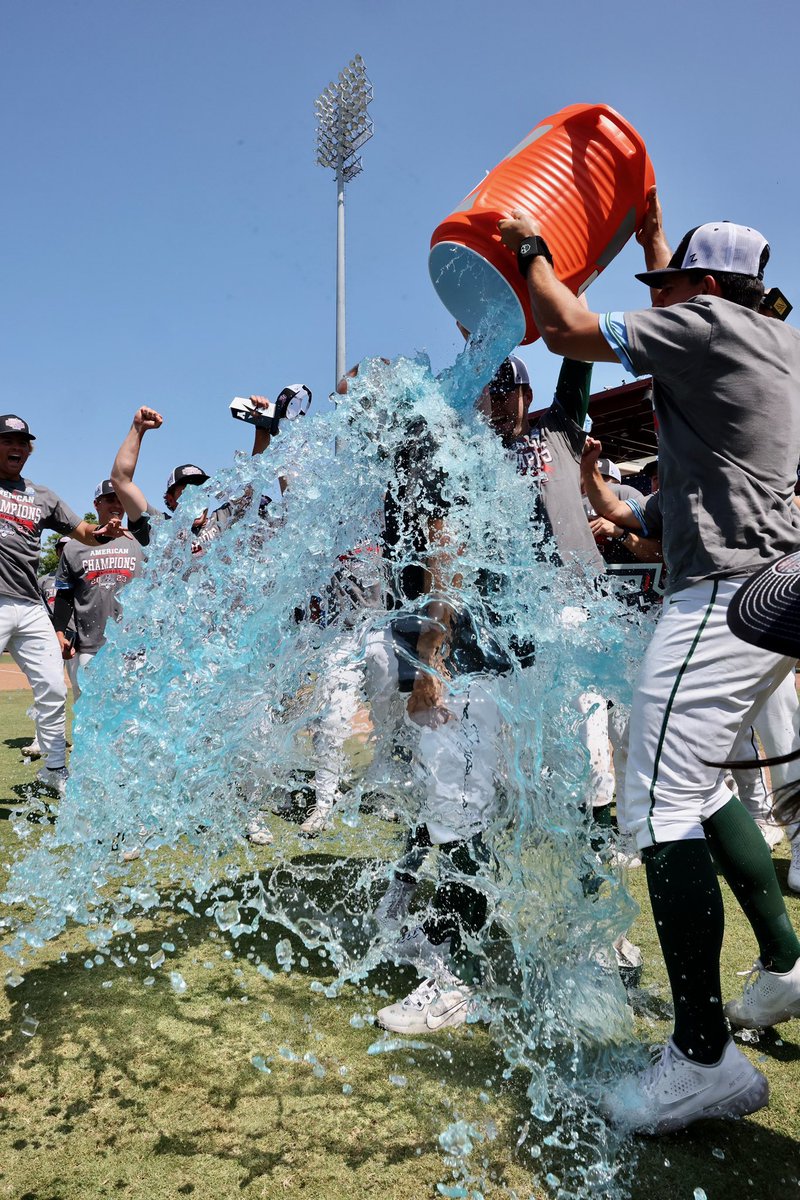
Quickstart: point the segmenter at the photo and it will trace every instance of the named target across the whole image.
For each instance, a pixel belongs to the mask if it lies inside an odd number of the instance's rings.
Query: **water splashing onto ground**
[[[485,1025],[504,1055],[507,1079],[525,1079],[528,1113],[519,1144],[537,1176],[559,1197],[615,1194],[619,1147],[591,1106],[603,1082],[627,1057],[632,1022],[609,948],[633,916],[625,891],[589,846],[585,810],[589,765],[578,741],[576,697],[590,689],[625,703],[644,634],[627,609],[551,562],[536,515],[535,494],[473,408],[475,397],[510,347],[487,331],[438,379],[424,357],[363,363],[357,384],[336,411],[286,426],[263,460],[239,456],[233,466],[187,496],[174,519],[158,527],[145,575],[125,590],[124,617],[89,670],[75,722],[72,776],[56,820],[33,846],[22,844],[3,899],[26,907],[4,949],[23,968],[38,948],[74,922],[84,927],[99,955],[112,952],[145,915],[177,902],[187,914],[211,918],[232,943],[278,925],[274,967],[291,973],[303,950],[323,951],[336,977],[314,989],[333,997],[349,984],[369,980],[394,953],[396,939],[372,917],[420,813],[423,784],[414,749],[419,733],[403,718],[375,726],[354,755],[343,734],[320,761],[320,737],[330,723],[334,675],[370,706],[367,685],[370,652],[397,614],[380,607],[331,606],[331,580],[352,550],[380,544],[385,486],[416,421],[434,435],[433,468],[443,473],[450,547],[455,549],[460,579],[455,600],[485,655],[508,666],[481,677],[498,715],[492,735],[495,803],[487,813],[479,871],[468,883],[485,897],[488,916],[481,935],[464,935],[478,997],[469,1021]],[[439,1187],[443,1194],[479,1197],[483,1188],[480,1147],[491,1135],[491,1118],[479,1129],[456,1115],[439,1140],[454,1182]],[[310,845],[296,834],[303,797],[331,763],[342,793],[330,825]],[[191,553],[191,524],[201,504],[213,508],[230,497],[238,499],[238,520],[199,558]],[[417,921],[430,911],[430,882],[437,871],[460,872],[430,855],[415,902]],[[250,848],[242,833],[258,811],[277,837],[272,848]],[[258,498],[277,473],[290,480],[286,495],[265,506]],[[404,1043],[416,1053],[447,1054],[454,1046],[429,1039]],[[476,684],[469,672],[447,680],[454,704]],[[535,661],[521,666],[519,646],[534,643]],[[392,1080],[399,1087],[414,1083],[410,1070]],[[180,993],[187,983],[173,971],[171,985]],[[138,861],[125,862],[124,851],[139,848]]]

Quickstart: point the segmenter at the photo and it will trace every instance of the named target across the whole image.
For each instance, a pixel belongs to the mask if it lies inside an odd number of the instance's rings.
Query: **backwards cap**
[[[762,234],[756,230],[729,222],[711,222],[692,229],[684,236],[666,268],[637,274],[635,278],[652,287],[657,288],[664,286],[669,278],[682,271],[695,270],[739,274],[763,280],[764,269],[769,259],[770,248]]]

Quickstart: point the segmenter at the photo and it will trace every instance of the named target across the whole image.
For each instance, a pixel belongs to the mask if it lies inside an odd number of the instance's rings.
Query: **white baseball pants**
[[[50,617],[41,603],[0,596],[0,654],[7,649],[28,680],[33,692],[36,712],[37,737],[46,767],[53,769],[64,767],[66,751],[65,724],[65,710],[67,690],[62,655]]]
[[[94,659],[94,653],[83,652],[79,652],[66,661],[66,670],[72,687],[73,695],[73,702],[77,701],[82,692],[79,680],[82,670]]]
[[[702,823],[732,798],[719,768],[705,763],[748,757],[746,742],[754,716],[794,666],[794,660],[745,644],[727,628],[726,609],[742,580],[705,581],[677,592],[667,600],[643,661],[631,711],[629,755],[626,773],[623,824],[635,834],[639,848],[663,842],[704,837]],[[800,776],[800,763],[795,763],[793,779]]]

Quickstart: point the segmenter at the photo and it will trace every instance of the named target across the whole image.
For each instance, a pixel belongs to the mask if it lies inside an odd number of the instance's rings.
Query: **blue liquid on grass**
[[[368,772],[401,821],[392,828],[359,808],[372,784],[356,774],[329,831],[309,846],[292,839],[255,853],[242,838],[253,809],[269,808],[311,777],[317,765],[313,735],[326,711],[324,688],[332,659],[361,670],[365,629],[383,629],[391,616],[381,609],[365,610],[345,625],[295,620],[312,596],[324,597],[341,557],[360,544],[379,544],[385,487],[410,423],[422,417],[436,437],[435,464],[446,476],[449,545],[457,548],[459,605],[472,614],[480,637],[489,636],[479,579],[489,570],[499,581],[491,636],[510,653],[513,636],[536,643],[535,666],[510,671],[496,688],[502,723],[495,766],[499,801],[484,836],[489,852],[472,884],[485,894],[490,914],[482,938],[466,940],[482,975],[478,1008],[507,1064],[506,1074],[525,1079],[531,1131],[524,1151],[544,1176],[557,1152],[559,1196],[615,1195],[618,1189],[619,1147],[591,1104],[613,1067],[628,1057],[632,1022],[617,973],[597,960],[631,921],[632,905],[618,880],[598,866],[588,847],[584,802],[588,775],[586,756],[576,739],[578,694],[590,688],[626,703],[645,633],[613,598],[588,597],[583,581],[549,562],[532,489],[474,409],[475,397],[511,348],[503,331],[489,328],[437,379],[424,357],[368,362],[336,411],[286,425],[264,459],[241,455],[157,530],[145,574],[125,591],[123,621],[108,630],[108,644],[92,665],[76,715],[71,779],[56,820],[35,846],[22,844],[2,899],[33,914],[18,920],[4,951],[24,967],[38,948],[76,921],[99,950],[135,933],[139,917],[176,903],[190,915],[203,915],[233,939],[280,925],[274,967],[291,972],[296,962],[290,934],[309,950],[323,950],[336,978],[320,990],[333,997],[348,983],[363,982],[385,959],[390,944],[370,916],[403,850],[403,836],[419,809],[418,779],[391,752],[393,739],[377,728],[369,739],[375,759]],[[483,1134],[455,1115],[441,1142],[458,1177],[449,1194],[480,1194],[483,1167],[471,1164],[471,1147]],[[199,558],[191,554],[190,526],[200,508],[253,492],[239,520]],[[277,473],[290,479],[289,492],[259,516],[258,496]],[[123,846],[142,843],[142,858],[130,865],[110,849],[122,831]],[[600,873],[601,890],[588,895],[579,879],[590,869]],[[459,676],[448,683],[456,695],[468,682]],[[171,985],[180,993],[186,982],[173,971]]]

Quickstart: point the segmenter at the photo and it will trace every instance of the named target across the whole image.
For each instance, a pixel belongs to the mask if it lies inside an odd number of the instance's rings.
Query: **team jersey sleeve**
[[[632,374],[637,374],[629,355],[629,346],[625,321],[625,314],[621,312],[610,312],[599,316],[599,328],[604,337],[626,371]]]
[[[583,428],[588,413],[592,372],[592,364],[566,358],[562,362],[555,391],[555,400],[570,419]]]
[[[714,307],[698,299],[664,308],[624,313],[624,336],[626,353],[633,373],[637,375],[652,374],[661,384],[679,386],[695,378],[707,358],[715,320]]]
[[[81,518],[57,496],[52,495],[50,509],[42,524],[44,528],[50,529],[62,534],[70,533],[80,524]]]

